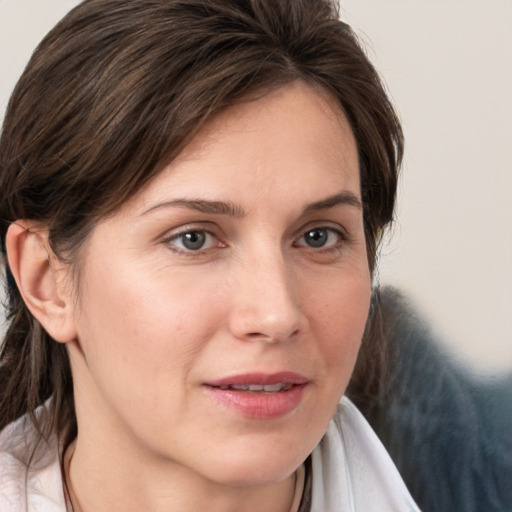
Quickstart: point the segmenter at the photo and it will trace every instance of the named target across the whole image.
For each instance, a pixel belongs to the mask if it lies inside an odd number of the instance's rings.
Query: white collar
[[[386,450],[363,416],[347,397],[343,397],[325,435],[312,454],[312,502],[310,512],[420,512]]]

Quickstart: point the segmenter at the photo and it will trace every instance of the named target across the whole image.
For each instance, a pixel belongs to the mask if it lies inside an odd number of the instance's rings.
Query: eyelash
[[[205,254],[209,250],[215,247],[216,244],[218,248],[224,248],[228,246],[220,241],[218,237],[210,230],[199,227],[190,227],[165,238],[163,241],[172,251],[178,254],[191,257]],[[305,247],[319,253],[326,253],[340,251],[346,242],[350,242],[349,235],[343,230],[335,228],[331,226],[316,226],[316,225],[301,231],[300,237],[296,238],[293,247]],[[218,241],[211,247],[204,249],[202,246],[196,250],[188,248],[178,247],[175,242],[186,236],[192,234],[197,234],[206,235],[206,238],[211,237]],[[336,236],[338,240],[332,244],[327,246],[324,245],[316,247],[298,242],[309,234],[315,232],[325,231]]]

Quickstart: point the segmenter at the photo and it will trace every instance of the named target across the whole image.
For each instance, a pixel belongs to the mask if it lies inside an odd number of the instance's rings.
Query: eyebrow
[[[144,211],[141,216],[145,215],[153,211],[169,207],[182,207],[198,211],[204,213],[226,215],[241,219],[247,215],[244,209],[240,206],[232,202],[215,201],[196,199],[176,199],[158,204]],[[317,211],[329,209],[339,205],[347,205],[362,209],[362,204],[356,195],[349,191],[343,191],[343,192],[330,196],[322,200],[309,204],[304,208],[303,213],[309,213]]]
[[[312,203],[306,206],[303,213],[309,213],[321,210],[329,209],[339,205],[346,205],[355,207],[362,210],[362,204],[358,197],[353,193],[349,191],[343,191],[343,192],[330,196],[320,201]]]
[[[182,207],[198,211],[204,213],[226,215],[238,218],[246,217],[246,212],[239,206],[231,202],[217,201],[194,199],[174,199],[176,200],[167,201],[156,205],[143,212],[142,215],[145,215],[151,212],[162,208],[171,207]]]

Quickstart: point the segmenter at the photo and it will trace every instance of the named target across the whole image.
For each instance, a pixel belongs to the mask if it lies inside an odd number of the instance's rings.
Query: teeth
[[[285,383],[277,383],[279,384],[267,385],[258,385],[254,384],[238,385],[228,385],[219,386],[220,389],[225,390],[231,389],[239,391],[262,392],[267,392],[272,393],[290,390],[293,384]]]
[[[232,385],[228,387],[236,390],[250,390],[251,385]]]
[[[274,385],[267,385],[263,386],[264,391],[269,392],[277,392],[282,390],[284,386],[284,384],[276,384]]]

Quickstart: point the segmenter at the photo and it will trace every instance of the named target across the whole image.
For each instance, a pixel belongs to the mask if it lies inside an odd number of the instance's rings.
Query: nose
[[[277,343],[291,339],[297,335],[303,323],[303,318],[297,298],[298,292],[298,284],[294,278],[293,273],[288,267],[280,254],[273,256],[264,256],[246,261],[236,273],[236,277],[233,284],[234,288],[232,307],[229,317],[229,324],[231,332],[236,338],[249,341],[261,340],[270,343]]]

